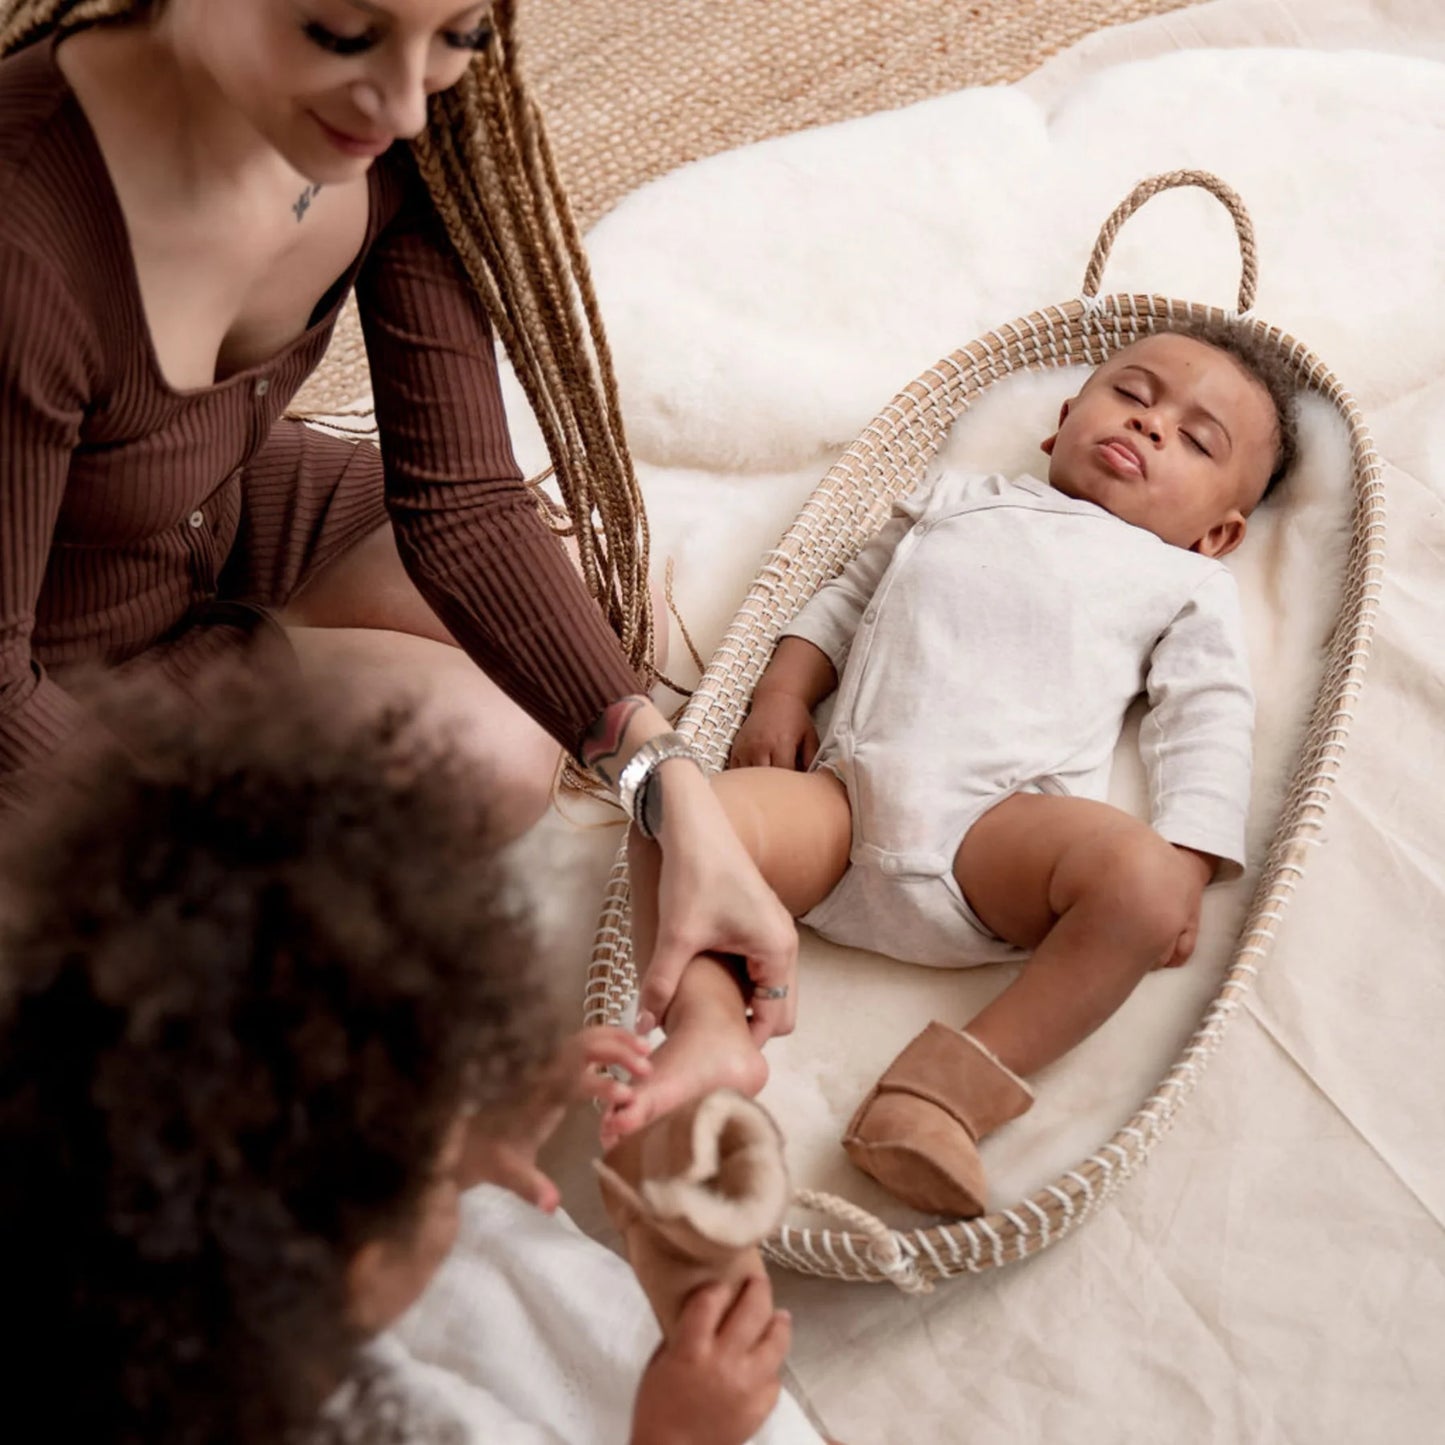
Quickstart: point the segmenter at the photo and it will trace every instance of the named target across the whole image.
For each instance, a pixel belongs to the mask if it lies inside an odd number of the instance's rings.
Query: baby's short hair
[[[1266,390],[1274,407],[1277,425],[1277,446],[1272,468],[1260,500],[1266,499],[1291,470],[1298,453],[1298,427],[1296,403],[1299,390],[1298,382],[1279,348],[1248,325],[1228,318],[1210,317],[1200,320],[1172,320],[1158,329],[1163,332],[1185,336],[1229,354]]]
[[[5,1409],[53,1438],[171,1445],[276,1440],[316,1408],[316,1382],[340,1379],[358,1344],[346,1317],[345,1264],[364,1241],[408,1230],[447,1133],[466,1104],[503,1117],[537,1078],[556,1045],[551,999],[531,959],[527,926],[489,836],[485,778],[398,706],[350,723],[331,692],[230,677],[206,689],[201,713],[142,695],[107,709],[117,733],[75,762],[24,826],[9,825],[0,941],[0,1230],[13,1244],[6,1303],[22,1322]],[[81,1388],[55,1388],[57,1359]]]

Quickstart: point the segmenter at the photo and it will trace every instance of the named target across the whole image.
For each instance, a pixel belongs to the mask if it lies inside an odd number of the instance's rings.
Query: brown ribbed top
[[[199,390],[177,391],[165,381],[153,352],[124,219],[96,139],[46,40],[0,63],[0,715],[0,796],[16,771],[46,755],[78,724],[78,707],[46,671],[86,661],[117,665],[163,642],[176,671],[226,647],[187,620],[212,598],[240,521],[240,476],[322,356],[342,302],[355,285],[373,376],[388,505],[408,567],[426,598],[468,653],[568,748],[607,705],[639,686],[614,635],[536,510],[511,453],[489,323],[452,255],[405,147],[395,146],[370,172],[370,221],[362,251],[319,305],[306,332],[271,360]]]

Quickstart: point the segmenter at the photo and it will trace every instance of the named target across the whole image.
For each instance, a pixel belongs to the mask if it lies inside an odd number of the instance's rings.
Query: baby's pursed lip
[[[1142,477],[1147,477],[1147,466],[1144,456],[1136,444],[1124,437],[1110,437],[1099,443],[1099,450],[1113,470]]]

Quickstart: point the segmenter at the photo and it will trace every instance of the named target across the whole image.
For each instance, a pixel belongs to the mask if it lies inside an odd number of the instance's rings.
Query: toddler
[[[495,1294],[466,1301],[489,1324],[466,1351],[467,1387],[451,1371],[394,1370],[395,1340],[374,1341],[422,1294],[474,1210],[460,1192],[478,1182],[504,1183],[549,1209],[557,1193],[536,1167],[536,1150],[584,1075],[605,1104],[626,1106],[631,1089],[595,1072],[608,1063],[647,1077],[646,1045],[620,1030],[595,1030],[559,1049],[551,1002],[495,846],[486,779],[398,710],[340,727],[334,688],[280,689],[255,676],[213,679],[200,714],[141,696],[109,709],[126,743],[100,741],[6,838],[0,986],[0,1231],[7,1242],[6,1304],[17,1326],[7,1350],[5,1418],[13,1438],[113,1445],[272,1445],[318,1441],[514,1439],[742,1443],[773,1410],[790,1329],[762,1277],[729,1292],[704,1287],[682,1304],[679,1329],[647,1359],[657,1335],[627,1268],[599,1246],[490,1189],[481,1215],[513,1220],[492,1243]],[[567,1305],[530,1344],[513,1325],[528,1276],[566,1274]],[[539,1380],[609,1380],[607,1399],[524,1399]],[[438,1411],[448,1395],[381,1387],[380,1380],[437,1377],[466,1397],[461,1417]],[[768,1440],[819,1441],[790,1401],[769,1426]],[[543,1425],[569,1406],[578,1429]]]

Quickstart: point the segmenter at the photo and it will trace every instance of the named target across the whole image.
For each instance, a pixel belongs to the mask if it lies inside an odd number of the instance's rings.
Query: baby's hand
[[[1212,856],[1174,844],[1174,854],[1179,867],[1179,886],[1189,901],[1187,921],[1170,950],[1153,966],[1157,969],[1183,966],[1191,956],[1197,943],[1203,891],[1213,877],[1219,862]]]
[[[729,761],[730,767],[769,766],[804,771],[810,767],[818,750],[819,740],[810,710],[802,699],[790,692],[766,690],[755,693],[751,709],[735,739]]]
[[[615,1026],[597,1026],[581,1030],[566,1040],[532,1099],[509,1120],[501,1121],[477,1115],[472,1123],[459,1170],[458,1185],[464,1190],[485,1181],[506,1188],[548,1214],[557,1209],[561,1195],[554,1182],[537,1166],[538,1153],[560,1124],[570,1106],[585,1099],[600,1100],[607,1108],[620,1107],[632,1098],[632,1086],[603,1071],[618,1064],[631,1076],[643,1077],[650,1072],[649,1044],[632,1032]]]

